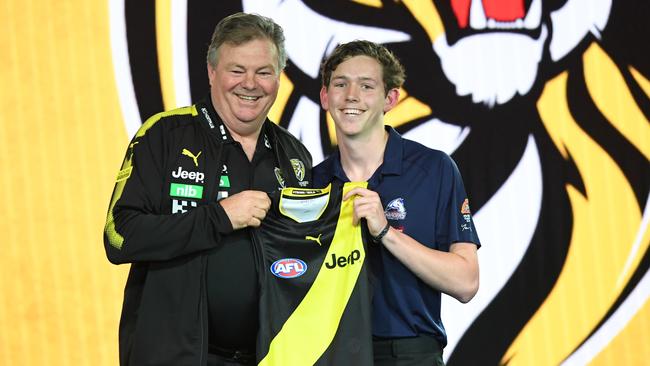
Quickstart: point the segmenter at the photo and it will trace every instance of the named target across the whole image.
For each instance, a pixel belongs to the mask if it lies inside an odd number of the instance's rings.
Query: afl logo
[[[306,272],[307,266],[305,262],[299,259],[291,258],[284,258],[276,261],[271,265],[270,269],[271,273],[277,277],[282,278],[293,278],[301,276]]]

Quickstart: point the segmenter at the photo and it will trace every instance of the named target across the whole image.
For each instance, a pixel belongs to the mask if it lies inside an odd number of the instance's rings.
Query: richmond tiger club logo
[[[450,154],[461,172],[472,207],[472,217],[483,246],[479,251],[481,284],[474,300],[464,305],[444,295],[442,299],[442,317],[448,337],[444,355],[448,365],[581,365],[615,356],[623,364],[633,364],[627,351],[650,345],[649,333],[635,333],[634,329],[649,329],[639,312],[650,294],[649,211],[650,167],[650,70],[648,45],[650,4],[641,0],[502,0],[362,0],[333,2],[310,0],[248,0],[239,2],[116,2],[111,5],[111,32],[116,79],[125,123],[130,136],[151,114],[195,103],[209,92],[204,55],[217,20],[238,10],[271,16],[284,28],[289,61],[282,75],[280,93],[268,116],[304,141],[316,164],[336,149],[332,122],[319,106],[320,64],[336,45],[356,39],[366,39],[387,45],[404,64],[408,75],[397,106],[386,115],[386,121],[405,137]],[[301,272],[301,262],[287,261],[273,273],[287,278]],[[304,174],[304,167],[291,164],[299,181]]]
[[[302,161],[298,159],[290,159],[290,162],[293,169],[295,175],[298,180],[299,181],[303,181],[305,176],[305,167]]]

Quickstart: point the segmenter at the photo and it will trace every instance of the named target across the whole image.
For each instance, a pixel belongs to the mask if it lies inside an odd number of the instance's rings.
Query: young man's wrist
[[[374,243],[381,243],[382,239],[384,238],[389,231],[390,227],[390,223],[387,222],[384,228],[380,231],[378,235],[374,236],[371,235],[371,238]]]

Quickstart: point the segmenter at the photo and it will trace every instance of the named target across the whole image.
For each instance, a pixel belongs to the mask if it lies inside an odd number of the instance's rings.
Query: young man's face
[[[259,129],[266,118],[268,112],[276,98],[279,87],[279,76],[277,50],[274,44],[268,39],[256,39],[240,45],[225,43],[219,47],[217,63],[215,67],[208,65],[208,71],[212,98],[215,109],[230,129],[241,133]]]
[[[329,85],[322,88],[320,94],[322,107],[330,112],[336,125],[337,135],[341,134],[348,137],[357,137],[366,136],[379,130],[383,131],[384,113],[393,107],[397,99],[398,92],[395,88],[386,95],[381,66],[375,59],[367,56],[354,56],[339,64],[332,73]]]

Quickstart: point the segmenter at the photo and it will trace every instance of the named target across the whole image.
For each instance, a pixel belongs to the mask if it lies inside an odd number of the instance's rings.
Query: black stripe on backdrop
[[[142,121],[164,109],[158,63],[156,36],[155,1],[125,1],[125,10],[126,28],[130,66],[135,96]]]

